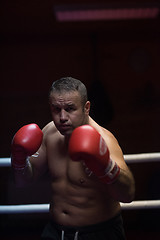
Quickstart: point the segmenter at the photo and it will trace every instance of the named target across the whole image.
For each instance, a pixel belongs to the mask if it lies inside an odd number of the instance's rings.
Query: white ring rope
[[[6,214],[25,213],[48,213],[49,209],[49,204],[28,204],[24,205],[0,205],[0,214]],[[147,200],[145,201],[134,201],[130,203],[120,203],[122,211],[123,210],[127,210],[146,209],[155,209],[160,208],[160,200]],[[151,162],[159,162],[160,160],[160,154],[159,152],[157,153],[148,153],[132,154],[124,155],[124,160],[125,158],[126,163],[132,163]],[[11,159],[9,158],[0,158],[0,167],[10,167],[11,165]]]
[[[139,210],[142,209],[140,210],[144,209],[142,210],[149,209],[156,209],[160,208],[160,200],[144,200],[142,201],[134,201],[130,203],[120,203],[122,211],[123,210]]]
[[[160,152],[156,152],[158,153],[148,153],[132,154],[124,155],[125,162],[128,163],[136,163],[151,162],[160,162]]]
[[[10,167],[11,165],[11,158],[0,158],[0,167]]]
[[[27,214],[32,213],[48,213],[49,211],[49,204],[28,204],[24,205],[0,205],[0,214],[18,214],[23,213]],[[151,209],[155,209],[160,208],[160,200],[146,200],[144,201],[134,201],[130,203],[120,203],[122,211],[123,210],[137,210],[141,209],[142,210]]]
[[[125,162],[128,164],[131,163],[135,163],[152,162],[160,162],[160,152],[156,152],[158,153],[148,153],[132,154],[128,154],[124,155]],[[0,167],[10,167],[11,165],[11,159],[9,158],[0,158]]]
[[[17,214],[22,213],[47,213],[49,210],[49,204],[28,204],[24,205],[0,205],[0,214],[12,214],[19,213]]]

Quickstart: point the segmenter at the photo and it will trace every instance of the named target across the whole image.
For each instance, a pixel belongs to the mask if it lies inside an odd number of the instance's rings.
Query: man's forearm
[[[130,202],[134,199],[135,193],[135,185],[134,178],[131,172],[126,170],[120,169],[120,173],[116,181],[110,185],[108,186],[111,194],[114,199],[120,202]]]
[[[17,187],[23,187],[27,185],[32,181],[33,177],[32,165],[31,164],[29,160],[29,158],[26,162],[26,166],[22,169],[13,169],[14,178],[16,186]]]

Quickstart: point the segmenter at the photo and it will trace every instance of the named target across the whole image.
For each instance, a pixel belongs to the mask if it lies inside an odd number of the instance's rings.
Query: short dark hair
[[[50,97],[51,92],[55,91],[56,92],[60,92],[64,91],[68,92],[73,91],[78,91],[81,97],[83,106],[84,106],[88,99],[88,96],[86,87],[80,80],[70,77],[64,77],[62,78],[61,78],[53,82],[53,83],[50,90],[49,95]]]

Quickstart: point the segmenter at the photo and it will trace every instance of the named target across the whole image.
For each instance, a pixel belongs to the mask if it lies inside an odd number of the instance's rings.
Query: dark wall
[[[10,39],[1,43],[1,69],[0,73],[1,83],[0,93],[1,101],[1,157],[6,157],[10,155],[10,142],[13,135],[22,125],[32,122],[37,122],[42,128],[50,119],[50,115],[48,105],[48,91],[53,81],[63,76],[72,76],[80,79],[87,85],[91,101],[95,119],[114,133],[118,139],[125,153],[133,153],[159,151],[159,137],[160,129],[159,125],[160,95],[160,84],[159,77],[160,73],[159,52],[159,38],[137,35],[132,40],[132,37],[122,38],[117,36],[108,38],[108,34],[86,35],[77,35],[71,36],[62,36],[42,39],[40,38],[18,39]]]

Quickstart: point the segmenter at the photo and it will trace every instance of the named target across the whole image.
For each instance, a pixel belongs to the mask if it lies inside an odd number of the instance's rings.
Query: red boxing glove
[[[84,126],[77,127],[72,133],[69,143],[69,154],[72,160],[75,161],[84,161],[85,165],[98,177],[105,183],[109,184],[114,182],[117,178],[120,172],[120,169],[116,162],[110,159],[110,156],[108,148],[104,140],[100,134],[92,127],[89,125],[82,125]]]
[[[17,133],[14,135],[11,146],[11,164],[14,169],[20,170],[25,168],[26,164],[26,160],[28,156],[30,156],[36,152],[39,148],[42,142],[43,136],[43,134],[40,128],[35,124],[28,124],[19,129]]]

